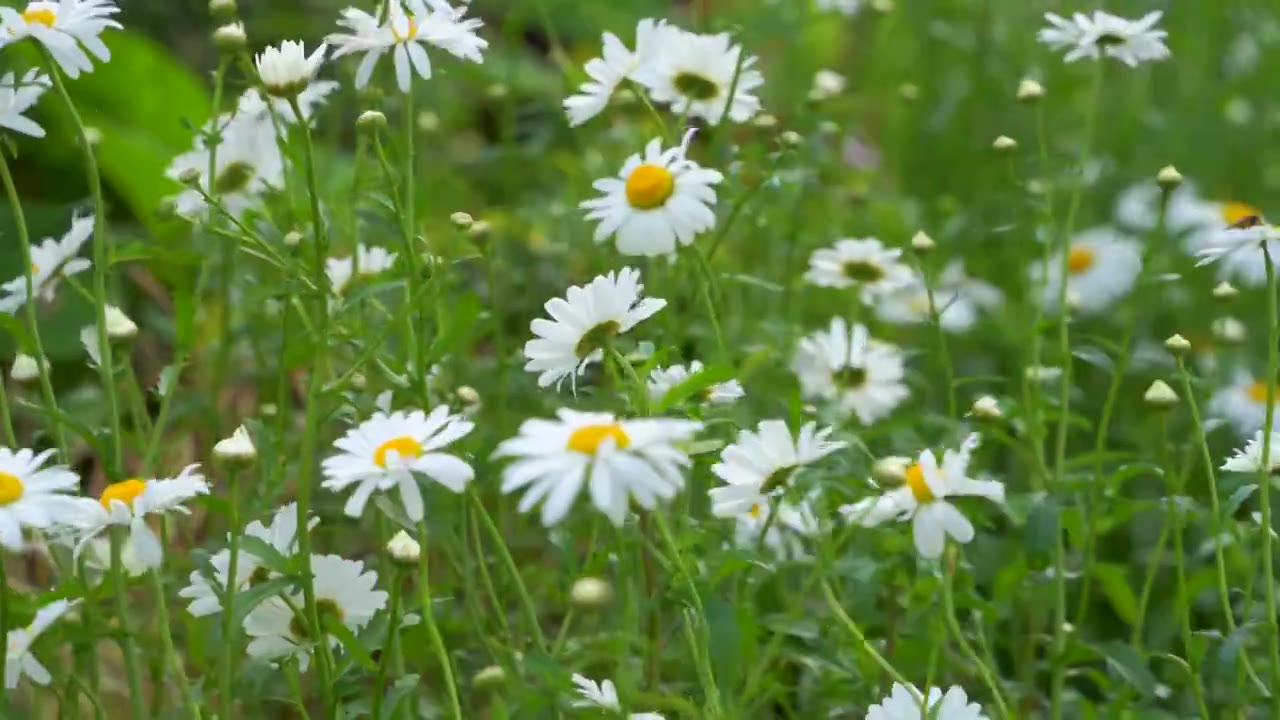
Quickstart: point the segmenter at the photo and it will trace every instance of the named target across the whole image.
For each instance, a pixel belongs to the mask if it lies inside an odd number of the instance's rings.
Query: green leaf
[[[1102,350],[1098,348],[1090,346],[1081,346],[1072,349],[1072,355],[1084,362],[1109,372],[1114,372],[1114,365],[1110,357]]]
[[[282,575],[288,575],[292,570],[290,559],[282,554],[273,546],[261,538],[250,535],[244,535],[239,542],[241,550],[256,557],[262,565]]]
[[[1128,581],[1124,565],[1105,563],[1096,563],[1093,568],[1092,572],[1102,591],[1119,617],[1127,623],[1131,624],[1137,620],[1137,599]]]
[[[1226,517],[1232,517],[1239,509],[1258,488],[1258,485],[1254,483],[1249,483],[1235,490],[1224,505],[1224,512]]]
[[[253,586],[246,590],[236,593],[233,620],[236,627],[241,626],[248,614],[266,599],[288,591],[295,583],[295,579],[291,577],[277,577]]]
[[[409,674],[401,677],[388,690],[382,706],[379,720],[389,720],[397,715],[399,707],[403,702],[418,686],[420,678],[415,674]]]
[[[734,368],[722,365],[712,365],[705,368],[687,378],[667,391],[654,410],[659,413],[663,412],[679,404],[716,384],[722,383],[734,378]]]
[[[1143,657],[1129,644],[1117,641],[1111,641],[1096,648],[1105,658],[1109,667],[1116,671],[1128,684],[1140,693],[1143,697],[1150,698],[1154,696],[1157,680],[1148,667]]]
[[[367,671],[376,671],[377,665],[368,651],[350,629],[343,624],[341,620],[331,615],[324,615],[322,623],[326,632],[336,638],[348,652],[351,657]]]

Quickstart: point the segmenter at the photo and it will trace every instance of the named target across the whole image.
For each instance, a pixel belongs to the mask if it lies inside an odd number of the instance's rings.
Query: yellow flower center
[[[612,438],[617,448],[626,449],[632,442],[619,423],[608,423],[610,424],[589,425],[578,428],[571,433],[568,442],[569,449],[585,454],[594,455],[602,443],[607,439]]]
[[[416,458],[422,454],[423,448],[416,440],[408,436],[399,436],[383,443],[376,448],[374,454],[374,460],[377,465],[386,468],[386,457],[388,452],[394,452],[401,458]]]
[[[20,499],[24,493],[25,488],[21,480],[17,477],[8,473],[0,472],[0,506],[8,505]]]
[[[762,509],[760,504],[757,503],[752,505],[750,509],[748,514],[754,519],[759,519],[761,515]]]
[[[57,19],[55,10],[44,3],[32,3],[22,14],[22,19],[28,24],[41,24],[52,29]]]
[[[1263,382],[1254,382],[1248,387],[1247,392],[1248,397],[1253,401],[1257,403],[1266,403],[1269,388],[1267,384]]]
[[[413,16],[409,16],[405,19],[407,24],[404,34],[401,34],[398,23],[394,21],[391,24],[391,30],[393,37],[396,42],[401,44],[409,41],[415,38],[417,33],[417,25],[416,20]]]
[[[31,265],[31,270],[32,274],[36,274],[39,273],[39,266],[33,262]]]
[[[929,487],[925,479],[924,473],[919,463],[915,463],[908,468],[905,474],[905,482],[910,489],[917,502],[923,504],[931,502],[936,499],[932,491]]]
[[[1233,226],[1251,217],[1257,217],[1261,215],[1261,212],[1249,204],[1235,201],[1229,201],[1221,204],[1220,210],[1223,223],[1228,226]]]
[[[664,204],[674,191],[674,176],[664,167],[646,163],[638,166],[630,174],[626,182],[626,193],[628,201],[633,207],[646,210],[655,208]]]
[[[110,509],[112,501],[119,501],[131,507],[138,496],[146,490],[146,484],[142,479],[132,478],[109,485],[104,489],[100,497],[100,502],[104,508]]]
[[[1068,261],[1068,269],[1071,274],[1078,274],[1087,271],[1094,265],[1096,254],[1093,249],[1085,246],[1074,246],[1069,250]]]

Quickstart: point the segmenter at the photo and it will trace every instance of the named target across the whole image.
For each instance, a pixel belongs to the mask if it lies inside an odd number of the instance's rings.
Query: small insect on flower
[[[1065,264],[1054,258],[1049,262],[1046,276],[1044,263],[1035,262],[1029,271],[1033,282],[1042,283],[1046,307],[1056,308],[1065,273],[1066,293],[1072,309],[1087,313],[1101,312],[1126,295],[1132,288],[1142,267],[1141,243],[1111,228],[1101,227],[1083,232],[1072,239]]]
[[[663,33],[666,28],[664,20],[643,19],[638,22],[636,29],[636,50],[632,51],[613,33],[603,33],[602,57],[590,59],[583,67],[590,80],[580,85],[578,93],[565,99],[563,105],[571,126],[579,126],[602,112],[619,85],[625,80],[636,81],[648,72]]]
[[[862,302],[871,306],[879,297],[908,287],[916,280],[913,271],[901,261],[902,250],[886,247],[876,238],[846,239],[837,240],[832,247],[816,250],[809,259],[810,268],[805,275],[805,281],[820,287],[845,288],[857,288]]]
[[[22,114],[32,107],[51,85],[49,77],[35,69],[30,69],[19,81],[11,71],[0,78],[0,127],[36,138],[45,138],[44,128]]]
[[[710,470],[726,484],[709,490],[713,514],[719,517],[738,517],[748,514],[760,514],[762,506],[768,506],[771,496],[784,492],[801,469],[847,446],[843,441],[828,441],[832,428],[818,429],[816,423],[808,423],[801,428],[797,439],[783,420],[766,420],[759,423],[756,430],[741,430],[735,441],[721,452],[720,460]]]
[[[341,453],[325,459],[322,464],[324,476],[322,487],[337,492],[356,486],[343,509],[348,517],[361,517],[367,502],[374,492],[385,492],[397,487],[407,516],[415,523],[424,518],[423,498],[415,475],[423,475],[458,494],[475,477],[473,468],[459,457],[440,451],[474,430],[474,423],[460,416],[451,414],[447,406],[439,405],[429,415],[420,410],[376,413],[333,443]]]
[[[272,96],[283,98],[295,98],[306,89],[324,61],[328,46],[322,44],[308,57],[303,42],[286,40],[279,47],[271,46],[255,57],[255,67],[265,90]]]
[[[1081,59],[1097,60],[1107,57],[1115,59],[1131,67],[1135,67],[1144,62],[1166,60],[1171,54],[1165,43],[1166,32],[1155,28],[1163,14],[1159,11],[1151,12],[1137,20],[1129,20],[1101,11],[1095,11],[1092,15],[1076,12],[1069,20],[1050,12],[1044,15],[1050,26],[1039,30],[1038,40],[1053,49],[1066,49],[1065,61],[1069,63]]]
[[[1247,286],[1257,287],[1267,284],[1267,255],[1273,264],[1280,260],[1280,226],[1271,225],[1256,215],[1249,215],[1241,218],[1227,228],[1219,229],[1210,235],[1205,243],[1196,253],[1200,260],[1198,265],[1219,264],[1218,277],[1224,280],[1233,279]]]
[[[754,94],[764,83],[764,77],[756,67],[757,57],[749,55],[744,58],[742,46],[734,44],[729,33],[711,34],[695,34],[667,25],[660,33],[652,64],[639,81],[648,88],[654,102],[668,105],[676,115],[702,118],[712,125],[719,125],[726,113],[731,121],[739,123],[748,121],[761,110],[760,99]]]
[[[1266,414],[1268,393],[1271,392],[1276,409],[1280,411],[1280,389],[1273,386],[1269,387],[1264,378],[1259,378],[1242,368],[1237,368],[1226,383],[1212,396],[1208,410],[1210,416],[1224,420],[1232,426],[1240,436],[1249,436],[1264,427]]]
[[[905,383],[905,359],[899,348],[888,343],[870,338],[867,328],[861,324],[851,326],[842,318],[832,318],[829,329],[817,332],[801,339],[792,361],[792,370],[797,375],[803,397],[832,402],[844,415],[855,414],[863,425],[871,425],[890,414],[911,393]]]
[[[912,520],[914,541],[919,554],[926,559],[936,559],[942,555],[947,535],[962,543],[971,542],[975,532],[972,523],[946,498],[962,496],[977,496],[1003,504],[1005,496],[1005,487],[997,481],[970,479],[967,474],[972,452],[980,442],[977,434],[971,434],[958,450],[946,450],[940,466],[931,450],[923,450],[914,465],[907,469],[905,484],[878,497],[870,497],[839,509],[850,522],[867,527],[876,527],[892,520]]]
[[[552,298],[544,306],[551,319],[539,318],[532,321],[531,330],[536,337],[525,344],[526,371],[538,373],[538,386],[559,385],[566,378],[576,379],[590,364],[603,361],[605,348],[619,335],[628,331],[666,306],[666,300],[654,298],[641,298],[640,271],[627,267],[618,272],[596,277],[588,285],[569,287],[565,298]]]
[[[675,445],[690,438],[703,427],[699,422],[663,418],[622,419],[608,413],[584,413],[561,408],[556,419],[529,419],[522,424],[518,435],[501,443],[494,456],[517,458],[503,473],[502,492],[508,494],[528,487],[518,505],[519,512],[525,512],[542,502],[541,520],[548,527],[561,522],[586,483],[592,502],[616,526],[622,525],[632,499],[647,511],[657,508],[659,500],[671,500],[684,486],[683,470],[690,465],[690,458]]]
[[[970,703],[966,692],[960,686],[953,686],[944,693],[940,688],[930,688],[924,703],[925,711],[922,707],[922,693],[913,686],[906,686],[895,682],[890,695],[868,709],[866,720],[988,720],[981,706],[975,703]]]
[[[656,403],[662,400],[670,390],[703,371],[704,367],[700,361],[694,360],[688,365],[674,365],[667,368],[655,368],[651,371],[647,381],[647,390],[650,401]],[[741,384],[735,379],[707,386],[702,392],[698,399],[706,404],[725,404],[732,403],[744,397],[745,392]]]
[[[39,453],[29,449],[16,450],[0,446],[0,546],[14,553],[24,548],[23,531],[27,529],[46,530],[79,517],[92,510],[93,501],[76,495],[80,484],[79,476],[63,465],[45,465],[55,451],[50,449]]]
[[[58,599],[38,609],[32,621],[28,626],[8,631],[6,641],[5,688],[15,689],[23,676],[29,677],[31,681],[39,685],[48,685],[53,678],[48,670],[32,653],[32,646],[38,637],[68,611],[79,604],[79,600]]]
[[[384,5],[388,12],[382,21],[365,11],[352,7],[344,9],[338,24],[349,31],[330,34],[325,41],[335,46],[334,59],[353,54],[364,54],[356,71],[355,83],[358,90],[367,86],[378,60],[388,51],[392,52],[397,84],[401,92],[408,93],[411,87],[413,73],[424,79],[432,78],[432,65],[425,46],[437,47],[459,58],[477,63],[483,62],[483,52],[489,44],[475,32],[484,24],[480,19],[464,17],[467,7],[454,8],[443,0],[392,0]]]
[[[71,229],[59,239],[45,238],[40,244],[32,246],[30,271],[32,293],[38,298],[50,303],[54,299],[58,281],[63,277],[69,277],[88,269],[92,263],[87,259],[76,257],[93,232],[95,219],[92,215],[72,217]],[[13,314],[28,301],[26,278],[25,273],[0,285],[0,312]]]
[[[598,221],[593,238],[598,243],[616,235],[617,250],[625,255],[651,256],[670,255],[680,247],[690,245],[697,235],[714,227],[716,219],[714,209],[717,197],[713,186],[723,181],[721,172],[703,168],[687,157],[688,147],[695,131],[689,130],[680,146],[663,150],[661,138],[652,139],[642,153],[633,155],[627,159],[617,177],[599,179],[592,185],[602,196],[579,203],[589,221]]]
[[[78,77],[81,72],[91,72],[94,64],[85,50],[103,62],[110,61],[110,52],[99,36],[108,28],[120,29],[122,25],[110,18],[120,10],[111,0],[58,0],[29,2],[21,13],[11,7],[0,7],[0,36],[7,36],[6,42],[15,42],[30,37],[45,47],[64,74],[72,78]]]

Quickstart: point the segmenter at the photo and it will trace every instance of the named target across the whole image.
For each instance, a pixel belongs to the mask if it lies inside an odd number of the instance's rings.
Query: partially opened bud
[[[1022,79],[1018,86],[1016,96],[1019,101],[1029,104],[1033,104],[1043,98],[1044,94],[1044,87],[1038,82],[1031,79]]]
[[[922,255],[926,255],[932,252],[936,247],[935,241],[927,234],[923,231],[918,231],[911,239],[910,243],[913,250]]]
[[[420,560],[421,549],[420,544],[405,531],[401,530],[393,536],[386,546],[388,552],[395,561],[410,565],[415,564]]]
[[[1144,402],[1153,407],[1160,409],[1166,409],[1175,405],[1179,402],[1178,396],[1168,384],[1161,380],[1156,380],[1149,387],[1144,394]]]
[[[234,22],[218,27],[213,34],[213,44],[220,50],[229,54],[237,53],[247,47],[247,36],[243,24],[239,22]]]
[[[1161,169],[1157,175],[1157,181],[1160,186],[1167,190],[1175,188],[1183,183],[1183,177],[1174,166],[1168,165]]]
[[[1181,357],[1191,350],[1191,343],[1178,333],[1166,339],[1164,343],[1166,349],[1176,356]]]
[[[10,376],[15,382],[24,383],[34,381],[40,377],[40,363],[32,356],[20,352],[15,358],[10,372]]]
[[[1010,153],[1018,147],[1017,141],[1007,136],[1001,135],[994,140],[992,146],[995,151],[1002,153]]]
[[[107,304],[105,311],[106,324],[105,324],[107,336],[113,340],[126,340],[134,338],[139,330],[137,326],[120,308]]]
[[[214,458],[230,465],[250,465],[257,459],[257,451],[247,430],[242,424],[234,430],[231,436],[222,440],[215,444],[212,450]]]
[[[973,404],[969,414],[976,419],[992,421],[1001,419],[1004,416],[996,398],[990,395],[986,395],[978,398]]]
[[[369,131],[374,131],[386,127],[388,123],[387,119],[384,113],[378,110],[368,110],[361,113],[358,117],[356,123],[358,129]]]
[[[571,601],[575,606],[586,609],[599,609],[607,606],[612,602],[614,595],[613,587],[605,580],[593,577],[585,577],[576,581],[572,587],[570,594]]]

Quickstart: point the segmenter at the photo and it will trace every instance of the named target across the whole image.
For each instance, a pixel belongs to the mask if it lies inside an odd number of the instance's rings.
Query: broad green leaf
[[[1124,680],[1144,697],[1149,698],[1154,696],[1157,680],[1148,667],[1144,658],[1129,644],[1117,641],[1112,641],[1097,647],[1098,651],[1104,656],[1109,667],[1118,673]]]
[[[388,689],[382,707],[379,720],[389,720],[397,716],[400,705],[415,691],[419,683],[419,676],[415,674],[408,674],[399,678],[392,687]]]

